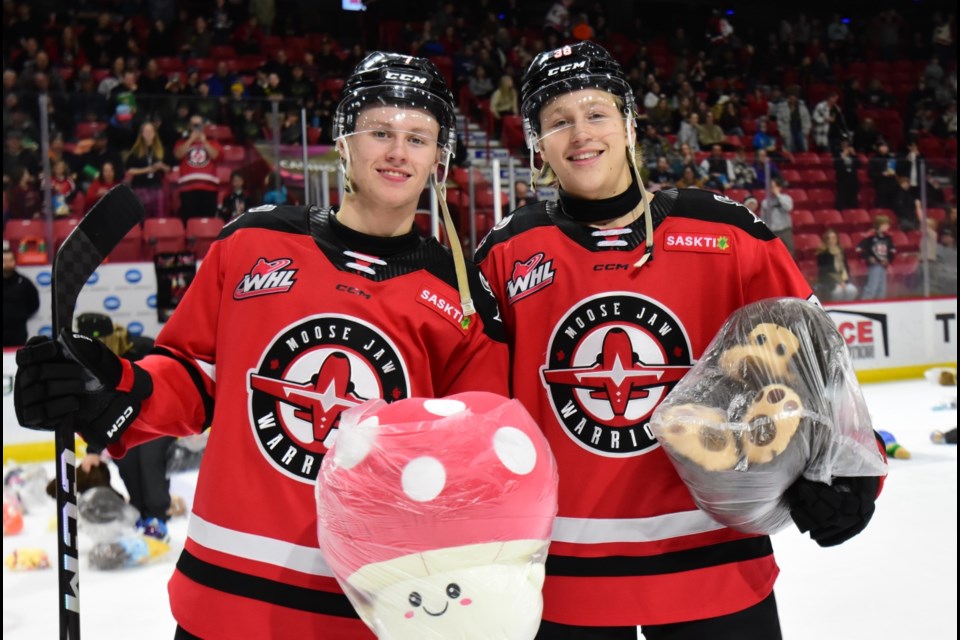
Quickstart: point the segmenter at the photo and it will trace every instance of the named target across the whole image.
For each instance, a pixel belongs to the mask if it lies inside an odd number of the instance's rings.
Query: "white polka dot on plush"
[[[495,453],[507,469],[519,475],[524,475],[530,473],[536,465],[537,457],[535,446],[527,435],[517,428],[506,426],[498,429],[494,436],[493,442]]]
[[[341,426],[334,450],[334,462],[339,466],[346,469],[351,469],[362,461],[369,453],[376,439],[379,422],[377,416],[372,416],[353,426]]]
[[[427,502],[438,496],[444,488],[446,480],[446,473],[442,463],[435,458],[427,456],[412,459],[404,468],[401,479],[402,486],[404,493],[414,500],[420,502]]]
[[[438,416],[449,416],[466,410],[466,405],[461,401],[449,399],[429,399],[424,402],[424,408],[429,412]]]

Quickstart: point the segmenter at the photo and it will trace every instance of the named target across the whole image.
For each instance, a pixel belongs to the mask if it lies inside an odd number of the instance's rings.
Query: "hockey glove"
[[[152,380],[146,371],[129,361],[118,357],[100,341],[64,331],[56,342],[46,338],[33,338],[17,352],[18,368],[14,385],[14,402],[17,419],[25,427],[42,430],[56,430],[62,427],[68,416],[75,415],[75,429],[90,444],[101,449],[118,440],[140,413],[141,403],[153,392]]]
[[[840,544],[860,533],[868,524],[875,510],[875,501],[879,488],[879,478],[874,476],[859,477],[836,477],[830,485],[801,478],[790,487],[786,493],[793,519],[802,533],[809,532],[810,537],[822,547],[828,547]]]

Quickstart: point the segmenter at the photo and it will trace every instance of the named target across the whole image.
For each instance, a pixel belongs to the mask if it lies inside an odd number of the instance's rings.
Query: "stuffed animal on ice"
[[[533,639],[540,624],[545,559],[557,506],[557,474],[555,461],[537,425],[519,403],[490,393],[471,392],[440,399],[412,398],[389,404],[377,399],[343,413],[337,440],[323,460],[317,481],[318,535],[326,560],[362,619],[382,639],[400,640],[457,639]]]
[[[773,533],[791,522],[789,508],[782,494],[802,475],[811,480],[829,483],[834,476],[884,475],[885,468],[842,336],[829,316],[817,305],[798,299],[769,299],[743,307],[730,317],[693,368],[658,407],[651,420],[651,428],[686,483],[697,505],[720,523],[750,533]]]

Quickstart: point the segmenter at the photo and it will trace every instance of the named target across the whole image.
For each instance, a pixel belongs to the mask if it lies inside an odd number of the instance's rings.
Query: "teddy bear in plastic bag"
[[[455,639],[518,640],[534,637],[540,624],[545,560],[557,504],[557,466],[542,432],[519,403],[490,393],[471,392],[440,399],[411,398],[390,404],[377,399],[343,413],[338,439],[323,461],[316,484],[319,540],[327,562],[364,622],[382,639],[401,640]]]
[[[831,318],[814,304],[800,299],[770,299],[744,306],[727,320],[701,358],[655,411],[650,424],[698,506],[721,524],[750,533],[774,533],[791,522],[791,509],[783,494],[801,475],[809,480],[829,484],[834,477],[884,476],[887,470],[843,340]]]

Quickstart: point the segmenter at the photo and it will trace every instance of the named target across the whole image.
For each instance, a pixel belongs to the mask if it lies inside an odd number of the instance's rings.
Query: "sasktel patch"
[[[679,251],[722,254],[731,255],[733,250],[732,237],[724,234],[718,234],[683,232],[671,232],[665,234],[664,249],[668,251]]]

